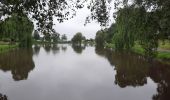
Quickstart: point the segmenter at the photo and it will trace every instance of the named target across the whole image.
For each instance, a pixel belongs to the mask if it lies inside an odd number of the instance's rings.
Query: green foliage
[[[67,38],[66,34],[63,34],[61,37],[62,42],[63,41],[67,41]]]
[[[158,52],[157,58],[164,59],[170,59],[170,52]]]
[[[168,41],[169,40],[165,40],[163,41],[159,41],[159,48],[166,50],[170,50],[170,40]]]
[[[51,35],[51,39],[54,40],[52,41],[56,43],[57,42],[60,40],[60,34],[56,32],[55,32]]]
[[[84,37],[81,32],[79,32],[75,34],[71,40],[73,44],[76,44],[81,45],[83,38]]]
[[[53,25],[53,21],[54,15],[58,22],[62,22],[65,20],[67,20],[75,16],[77,10],[83,8],[86,4],[87,8],[91,11],[91,13],[88,17],[87,15],[86,23],[89,23],[91,19],[92,20],[96,20],[101,24],[99,25],[105,26],[109,20],[109,6],[110,0],[68,0],[0,0],[0,4],[2,4],[2,9],[0,8],[0,12],[1,10],[3,11],[3,15],[8,14],[6,15],[11,15],[12,13],[16,13],[20,16],[26,15],[30,17],[35,20],[36,20],[37,23],[36,24],[37,26],[42,32],[47,31],[49,32],[52,31]]]
[[[112,41],[112,39],[114,35],[116,32],[116,24],[114,22],[108,29],[106,33],[107,33],[106,36],[106,41],[107,43],[111,43]]]
[[[7,19],[2,23],[1,29],[2,27],[1,35],[0,35],[2,40],[4,38],[8,38],[12,41],[17,41],[19,42],[19,46],[22,47],[31,47],[32,42],[32,38],[33,24],[26,16],[20,17],[18,15],[14,14],[9,18]]]
[[[105,46],[108,47],[114,46],[112,44],[112,39],[114,35],[116,32],[116,25],[114,22],[108,29],[106,28],[103,30],[98,30],[100,31],[96,32],[95,43],[96,41],[96,46],[103,47]]]
[[[155,58],[162,59],[170,59],[170,52],[168,50],[162,49],[162,46],[159,46],[158,49],[161,49],[157,51],[157,55],[154,55],[157,57]],[[138,43],[136,42],[133,48],[132,47],[132,51],[138,54],[142,55],[146,55],[145,52],[144,48],[142,48],[142,46]],[[153,55],[155,54],[152,54],[152,56]],[[152,53],[154,52],[150,52]]]
[[[144,50],[146,56],[152,57],[156,56],[158,44],[158,31],[159,27],[157,22],[155,18],[155,13],[151,12],[147,12],[143,7],[139,7],[135,8],[135,6],[131,5],[133,6],[126,6],[125,8],[121,9],[117,12],[116,25],[116,33],[113,38],[113,43],[114,43],[116,48],[119,49],[130,49],[134,46],[135,42],[135,41],[139,41],[139,43],[142,47]]]
[[[103,47],[105,45],[106,39],[106,31],[104,30],[99,30],[96,34],[95,38],[96,46]]]
[[[17,47],[17,45],[13,45],[3,44],[4,45],[0,45],[0,53],[3,53],[8,51],[12,49]]]
[[[152,57],[156,56],[157,52],[158,44],[158,40],[167,39],[170,37],[170,24],[168,23],[170,20],[170,1],[168,0],[137,0],[131,1],[131,4],[129,4],[129,0],[123,0],[123,2],[120,1],[122,0],[117,0],[115,4],[115,6],[118,10],[114,17],[115,17],[116,21],[115,26],[115,30],[114,28],[110,31],[114,34],[106,35],[107,39],[106,40],[108,44],[110,43],[111,39],[108,37],[112,37],[112,44],[114,44],[115,48],[118,49],[130,49],[135,46],[135,42],[138,41],[145,55]],[[136,50],[140,52],[142,51],[140,50]],[[108,32],[109,34],[109,28],[108,30],[107,34]],[[113,26],[109,27],[112,28]]]
[[[117,12],[116,27],[116,34],[114,36],[113,40],[115,44],[115,47],[119,49],[124,49],[124,48],[128,49],[132,47],[133,47],[136,35],[137,30],[136,29],[138,28],[134,28],[138,26],[134,24],[138,24],[136,22],[135,16],[137,16],[136,12],[137,13],[138,11],[137,10],[132,8],[133,7],[128,7],[123,9],[122,9]]]
[[[39,40],[40,39],[40,35],[39,35],[38,31],[35,30],[33,36],[35,40]]]
[[[44,33],[44,39],[49,42],[51,42],[51,34],[47,33]]]

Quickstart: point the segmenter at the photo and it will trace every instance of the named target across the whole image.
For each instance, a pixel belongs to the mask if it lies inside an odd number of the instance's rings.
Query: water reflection
[[[152,67],[150,67],[149,74],[149,75],[154,82],[158,83],[157,90],[157,95],[156,93],[153,97],[153,100],[168,100],[170,97],[170,76],[169,78],[170,74],[170,66],[166,65],[162,65],[161,63],[157,62],[153,63]]]
[[[60,49],[60,48],[57,44],[53,44],[51,45],[51,49],[53,53],[54,54],[55,54],[59,53]]]
[[[116,70],[115,80],[115,84],[119,85],[122,88],[129,86],[133,86],[134,87],[138,86],[142,86],[145,84],[147,84],[147,77],[150,77],[154,82],[158,84],[157,87],[157,94],[153,95],[153,100],[168,100],[170,97],[170,77],[169,79],[170,73],[170,66],[156,61],[148,62],[147,62],[145,58],[141,56],[127,52],[119,52],[102,49],[100,48],[101,49],[95,48],[96,54],[97,54],[101,56],[106,57],[112,66],[114,66],[115,72]]]
[[[79,54],[81,54],[84,49],[85,51],[86,45],[80,45],[72,44],[72,47],[75,52]]]
[[[148,64],[144,59],[143,61],[143,57],[135,55],[130,54],[132,53],[122,52],[113,52],[109,50],[99,49],[96,48],[96,53],[100,55],[101,56],[105,56],[107,58],[111,65],[113,65],[115,70],[116,70],[115,80],[115,84],[117,84],[121,87],[123,88],[127,86],[131,86],[135,87],[138,86],[142,86],[147,83],[147,76],[146,78],[148,71]]]
[[[46,52],[49,53],[51,49],[52,45],[51,47],[51,44],[47,44],[49,43],[43,45],[43,46]]]
[[[0,100],[7,100],[7,98],[11,100],[57,100],[55,99],[64,100],[125,100],[169,100],[170,96],[170,66],[155,61],[148,63],[144,57],[140,56],[127,52],[121,52],[113,51],[102,48],[95,48],[88,46],[84,45],[80,46],[75,46],[63,44],[59,44],[57,45],[54,44],[50,45],[37,45],[33,46],[33,50],[28,50],[21,49],[12,51],[8,53],[0,55],[0,70],[1,68],[0,74],[3,78],[0,78],[0,88],[3,94],[0,94]],[[27,81],[17,82],[10,79],[10,75],[3,72],[7,72],[5,71],[11,72],[14,80],[20,80],[27,79]],[[71,50],[73,49],[77,53],[83,53],[83,55],[78,56]],[[38,55],[33,57],[36,65],[35,70],[34,67],[35,66],[32,58],[33,54]],[[34,69],[34,71],[30,74],[28,73]],[[60,53],[60,50],[65,51]],[[58,56],[54,54],[59,53]],[[50,53],[47,55],[46,53]],[[20,94],[20,96],[17,95]]]
[[[36,54],[36,56],[39,52],[41,47],[43,47],[47,54],[48,53],[53,52],[51,53],[55,54],[59,53],[60,49],[61,48],[57,45],[59,44],[42,44],[40,45],[34,45],[33,48],[34,54]]]
[[[11,71],[13,78],[15,81],[24,80],[28,78],[28,75],[30,71],[34,69],[35,66],[32,58],[33,54],[32,49],[26,49],[28,50],[24,49],[20,50],[16,49],[18,50],[14,50],[8,53],[1,54],[0,57],[0,69],[4,71],[4,72],[9,71]]]
[[[61,50],[65,52],[67,50],[67,46],[62,45],[61,48]]]
[[[33,47],[33,53],[36,55],[38,55],[40,51],[40,48],[41,46],[37,44],[36,43]]]
[[[0,100],[8,100],[6,95],[4,95],[0,93]]]

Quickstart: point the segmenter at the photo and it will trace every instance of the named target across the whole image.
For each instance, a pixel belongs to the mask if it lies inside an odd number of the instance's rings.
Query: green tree
[[[40,35],[39,35],[38,31],[35,30],[33,36],[35,40],[39,40],[40,39]]]
[[[45,41],[51,42],[51,34],[49,33],[44,33],[44,37]]]
[[[81,45],[83,37],[82,33],[80,32],[79,32],[75,34],[71,40],[73,44],[76,44]]]
[[[116,31],[113,37],[113,43],[114,43],[116,48],[119,49],[131,49],[134,45],[136,41],[139,41],[139,43],[143,48],[145,51],[145,53],[146,55],[151,57],[156,55],[157,51],[159,35],[161,34],[159,30],[159,25],[156,20],[155,18],[157,15],[153,12],[148,12],[142,7],[134,8],[134,6],[127,6],[122,9],[121,9],[117,12],[116,25]]]
[[[67,41],[67,38],[66,34],[63,34],[61,37],[62,42],[63,41]]]
[[[106,39],[106,31],[102,30],[99,30],[96,34],[95,38],[96,46],[103,47],[105,45]]]
[[[55,31],[54,31],[51,36],[51,37],[53,41],[54,42],[58,42],[60,39],[60,34]]]
[[[64,22],[62,21],[67,20],[71,17],[73,17],[76,15],[76,11],[86,6],[87,4],[87,7],[91,12],[90,16],[87,16],[86,23],[87,23],[91,20],[96,20],[101,24],[99,25],[105,26],[108,21],[109,23],[109,14],[108,16],[110,6],[108,6],[111,0],[82,0],[84,1],[78,0],[37,0],[1,0],[0,3],[2,6],[3,15],[8,14],[6,15],[11,15],[12,13],[16,13],[20,16],[24,15],[24,14],[28,16],[26,17],[30,17],[33,19],[37,21],[37,27],[43,31],[49,31],[52,29],[53,23],[53,21],[54,15],[58,22]],[[1,11],[1,7],[0,9]]]
[[[1,34],[1,38],[8,38],[13,41],[17,41],[19,42],[19,46],[22,47],[31,47],[32,43],[32,39],[33,23],[25,16],[23,16],[21,17],[16,14],[14,14],[9,18],[7,18],[3,23],[2,21],[2,25],[1,30],[2,28]]]
[[[84,35],[82,38],[83,41],[86,41],[86,37]]]
[[[106,37],[106,41],[107,43],[111,43],[112,41],[112,39],[114,35],[116,32],[116,24],[114,23],[107,29],[106,34],[107,32]]]

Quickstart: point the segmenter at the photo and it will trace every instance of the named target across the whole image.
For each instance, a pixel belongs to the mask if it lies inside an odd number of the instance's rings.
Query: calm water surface
[[[170,66],[156,62],[148,63],[143,57],[132,54],[125,52],[112,52],[108,50],[98,49],[92,46],[73,46],[66,44],[60,44],[56,45],[37,45],[33,46],[33,49],[28,49],[26,50],[22,49],[14,50],[8,53],[2,54],[0,56],[0,100],[170,100]]]

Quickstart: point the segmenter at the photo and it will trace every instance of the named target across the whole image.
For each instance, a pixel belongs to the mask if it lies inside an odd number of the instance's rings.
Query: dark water
[[[73,46],[65,44],[60,44],[56,45],[37,45],[30,49],[25,50],[23,49],[14,50],[8,53],[0,55],[0,100],[170,100],[170,66],[166,65],[156,62],[148,63],[145,58],[137,55],[125,52],[112,52],[108,50],[98,49],[91,46]]]

